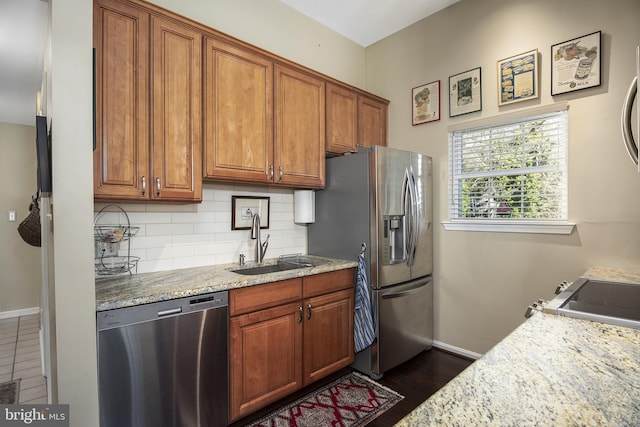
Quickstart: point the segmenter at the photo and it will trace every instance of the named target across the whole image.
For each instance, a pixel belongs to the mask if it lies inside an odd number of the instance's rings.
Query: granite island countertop
[[[207,266],[174,270],[130,275],[126,274],[115,276],[98,276],[95,281],[96,297],[96,311],[102,311],[186,297],[262,284],[356,267],[358,262],[306,255],[305,257],[327,262],[318,266],[256,275],[242,275],[230,271],[240,268],[248,268],[258,266],[254,263],[247,263],[241,267],[236,263]],[[277,258],[263,260],[262,265],[276,264]]]
[[[640,426],[640,330],[537,312],[507,337],[399,422],[398,426]],[[626,270],[592,267],[582,277],[629,283],[640,283],[640,270]]]

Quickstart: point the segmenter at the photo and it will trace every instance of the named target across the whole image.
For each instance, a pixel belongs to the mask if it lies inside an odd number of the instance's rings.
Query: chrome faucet
[[[251,230],[251,239],[256,239],[255,256],[255,261],[261,264],[266,253],[268,245],[268,242],[270,235],[268,234],[264,242],[261,242],[260,229],[260,219],[257,213],[253,215]]]

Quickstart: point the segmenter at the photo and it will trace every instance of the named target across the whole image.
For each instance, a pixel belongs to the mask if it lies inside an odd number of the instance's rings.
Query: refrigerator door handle
[[[414,264],[419,232],[418,208],[417,203],[417,191],[415,179],[413,172],[408,169],[406,171],[405,177],[407,184],[407,196],[405,200],[405,208],[407,216],[407,226],[409,231],[407,238],[407,263],[410,267]]]
[[[404,241],[406,262],[408,266],[412,266],[413,236],[413,201],[412,186],[409,169],[405,169],[405,174],[403,184],[403,192],[405,221],[405,243]]]
[[[411,180],[413,191],[413,198],[412,203],[413,213],[412,217],[413,221],[413,237],[411,259],[412,257],[412,266],[415,260],[415,254],[417,249],[420,233],[420,224],[418,202],[418,197],[417,184],[412,170],[411,173]]]

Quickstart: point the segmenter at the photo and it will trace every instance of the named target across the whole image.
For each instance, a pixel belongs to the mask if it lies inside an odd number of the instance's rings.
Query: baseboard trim
[[[438,341],[433,341],[433,346],[440,349],[456,354],[472,359],[476,360],[482,357],[482,354],[477,353]]]
[[[32,307],[30,308],[16,310],[0,312],[0,320],[9,318],[38,314],[40,313],[40,308],[38,307]]]

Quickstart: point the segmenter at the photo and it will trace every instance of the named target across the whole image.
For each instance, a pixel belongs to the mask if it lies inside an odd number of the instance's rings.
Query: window
[[[445,224],[446,229],[458,229],[451,223],[492,224],[487,228],[493,231],[533,231],[522,225],[536,225],[567,224],[567,109],[548,112],[543,108],[534,113],[510,115],[497,124],[495,119],[480,121],[466,128],[450,130],[449,163],[450,182],[449,187],[450,223]],[[550,232],[563,233],[557,230]]]

